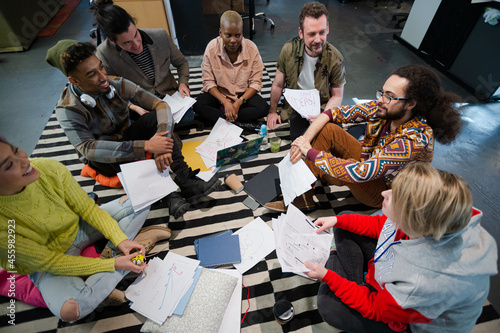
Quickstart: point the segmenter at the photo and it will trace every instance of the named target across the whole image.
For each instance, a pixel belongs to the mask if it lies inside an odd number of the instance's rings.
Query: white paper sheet
[[[284,219],[279,221],[279,228],[273,232],[278,233],[276,246],[276,250],[283,272],[292,272],[297,273],[309,271],[303,263],[307,261],[316,264],[324,266],[329,258],[330,252],[330,246],[333,238],[332,234],[326,231],[316,235],[317,226],[312,223],[301,211],[292,204],[290,204]]]
[[[242,275],[237,270],[233,269],[217,269],[217,271],[238,278],[238,282],[237,283],[226,310],[222,323],[219,330],[219,333],[228,333],[226,332],[236,333],[240,332],[241,326],[241,317],[242,295]]]
[[[196,101],[194,98],[187,96],[183,98],[180,92],[178,91],[171,95],[166,95],[163,100],[169,105],[176,124],[181,120],[184,115],[188,110]]]
[[[161,325],[173,312],[182,297],[189,288],[193,281],[194,272],[199,265],[199,261],[178,255],[170,251],[164,259],[154,258],[148,262],[148,276],[140,275],[126,291],[126,297],[133,302],[131,308],[157,323]]]
[[[356,105],[366,103],[373,101],[372,99],[359,99],[355,97],[352,98],[353,101]]]
[[[122,171],[119,178],[125,190],[131,201],[133,207],[136,212],[144,207],[148,206],[171,193],[177,190],[178,187],[170,176],[168,170],[166,170],[162,173],[158,172],[154,159],[145,160],[119,165]]]
[[[216,164],[216,159],[208,157],[205,156],[200,154],[200,156],[202,159],[204,163],[207,168],[214,168]]]
[[[199,172],[196,176],[201,179],[207,182],[217,173],[220,168],[221,167],[212,167],[212,169],[207,171],[203,171]]]
[[[298,196],[304,193],[312,188],[311,184],[315,182],[317,179],[302,159],[293,165],[290,161],[290,153],[288,153],[278,165],[280,180],[280,185],[282,192],[285,206],[287,206]]]
[[[261,218],[257,218],[233,234],[239,235],[241,259],[240,263],[233,265],[241,274],[243,274],[258,263],[261,260],[276,248],[275,244],[273,231]]]
[[[243,140],[240,136],[243,131],[241,128],[221,118],[219,118],[206,140],[195,149],[202,157],[207,167],[210,168],[215,165],[218,150],[224,149],[233,146],[242,142]]]
[[[321,110],[321,106],[319,92],[317,89],[304,90],[300,89],[292,89],[286,88],[283,93],[287,101],[293,109],[299,113],[303,118],[310,119],[309,116],[310,115],[316,116],[320,114]]]

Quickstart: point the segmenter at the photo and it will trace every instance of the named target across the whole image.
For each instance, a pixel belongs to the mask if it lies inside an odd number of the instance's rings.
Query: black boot
[[[177,219],[183,215],[189,208],[189,203],[185,201],[183,197],[177,192],[172,192],[165,198],[167,207],[169,210],[169,214],[175,218],[176,219]]]
[[[219,187],[220,181],[214,176],[210,181],[206,182],[200,179],[196,178],[189,178],[181,177],[177,176],[175,181],[181,190],[181,195],[190,203],[194,203],[201,198],[208,195]]]

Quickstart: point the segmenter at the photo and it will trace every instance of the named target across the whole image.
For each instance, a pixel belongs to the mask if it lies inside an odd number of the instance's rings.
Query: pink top
[[[209,42],[206,48],[201,66],[202,70],[203,87],[202,92],[208,92],[212,87],[217,87],[221,93],[232,100],[236,100],[238,95],[243,94],[249,87],[255,89],[258,93],[262,87],[263,70],[264,66],[257,47],[253,42],[244,38],[242,40],[242,50],[233,64],[232,64],[224,47],[222,39],[220,36]]]

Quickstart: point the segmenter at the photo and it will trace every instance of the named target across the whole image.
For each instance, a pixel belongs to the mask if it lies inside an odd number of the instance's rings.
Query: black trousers
[[[205,121],[213,124],[220,118],[225,119],[224,111],[222,111],[221,104],[215,97],[208,93],[203,93],[197,97],[197,101],[193,106],[194,111]],[[237,119],[236,120],[240,122],[247,122],[254,121],[260,118],[267,116],[269,108],[268,103],[258,94],[254,94],[246,103],[242,104],[239,110]]]
[[[157,130],[157,119],[156,112],[152,111],[139,117],[131,117],[136,120],[125,130],[124,135],[121,141],[148,140],[156,134]],[[173,163],[170,166],[173,172],[182,177],[188,175],[189,169],[184,160],[181,150],[181,140],[175,133],[172,137],[174,140],[174,146],[172,154]],[[110,177],[114,176],[121,171],[120,164],[128,163],[133,161],[117,163],[103,163],[89,160],[88,165],[102,175]]]
[[[291,113],[289,118],[290,126],[290,139],[293,141],[297,138],[305,133],[310,124],[308,120],[304,118],[297,112],[293,110],[292,109],[292,113]]]
[[[364,236],[358,235],[335,227],[334,231],[336,250],[331,252],[326,267],[340,275],[340,276],[356,283],[361,286],[367,287],[370,291],[375,292],[375,288],[364,281],[364,276],[363,272],[367,270],[367,264],[373,257],[377,242],[377,240]],[[388,325],[381,322],[365,318],[358,312],[341,301],[329,287],[325,282],[321,282],[318,292],[317,301],[318,310],[324,321],[330,325],[338,329],[350,332],[396,333]],[[401,333],[411,333],[410,329],[408,328]]]

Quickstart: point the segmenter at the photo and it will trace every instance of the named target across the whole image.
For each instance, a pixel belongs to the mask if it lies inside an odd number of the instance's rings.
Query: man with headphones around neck
[[[95,46],[89,43],[82,43],[72,40],[62,40],[47,51],[46,62],[62,71],[68,77],[69,85],[63,91],[56,107],[56,115],[60,124],[69,140],[74,146],[81,161],[104,176],[111,177],[120,171],[119,164],[146,158],[146,152],[153,153],[158,170],[163,173],[169,166],[176,175],[175,180],[187,202],[175,192],[167,196],[167,204],[171,215],[178,219],[189,207],[188,202],[193,203],[203,196],[207,195],[217,188],[219,182],[215,177],[207,183],[194,177],[197,172],[190,169],[185,162],[181,152],[181,141],[173,133],[173,120],[170,110],[165,102],[133,83],[123,78],[108,76],[101,61],[95,56]],[[132,123],[130,110],[136,113],[140,116]]]

